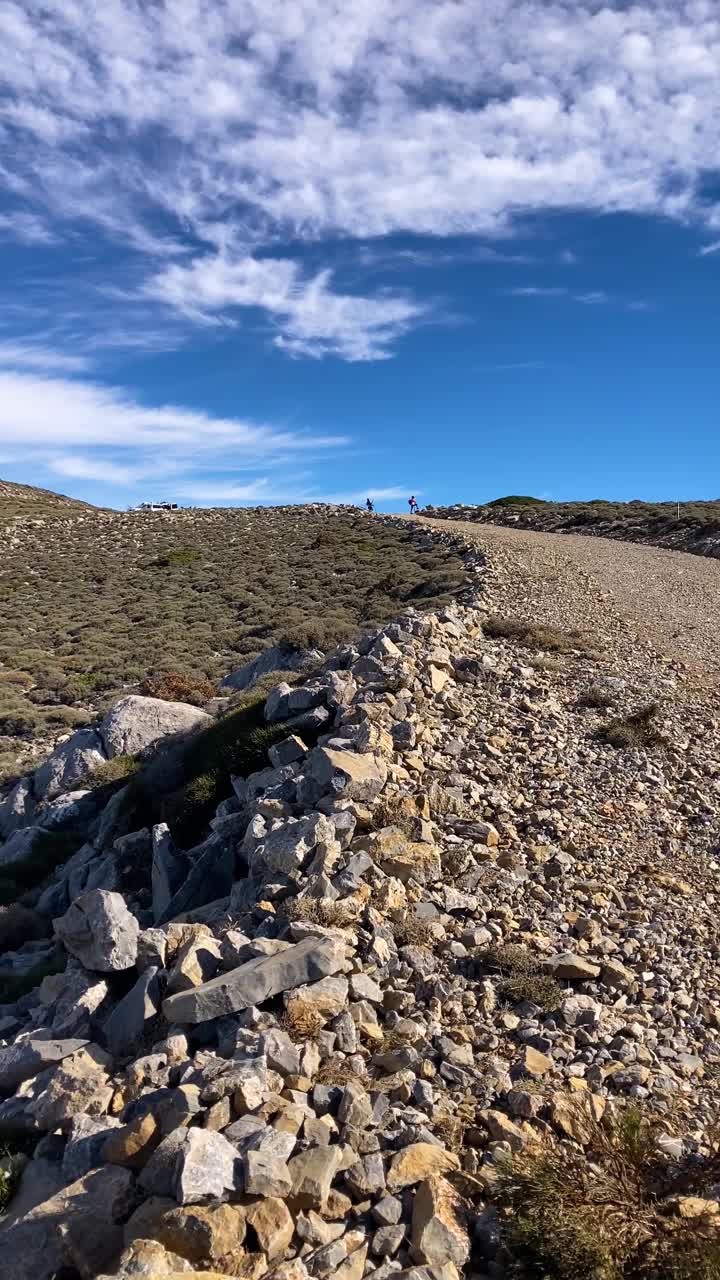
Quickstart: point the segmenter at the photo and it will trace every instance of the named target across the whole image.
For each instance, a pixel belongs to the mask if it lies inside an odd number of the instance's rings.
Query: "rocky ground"
[[[455,504],[449,507],[427,507],[427,515],[451,520],[496,525],[542,532],[558,532],[655,546],[720,559],[720,506],[718,500],[656,503],[639,501],[619,502],[596,500],[588,502],[556,502],[511,497],[480,505]]]
[[[720,794],[720,717],[710,675],[656,650],[652,635],[583,567],[475,532],[488,558],[473,599],[427,614],[410,610],[357,646],[342,644],[304,684],[273,688],[264,715],[279,730],[265,769],[234,781],[201,845],[188,852],[174,848],[166,827],[126,830],[127,795],[77,791],[97,749],[100,764],[131,750],[153,753],[162,734],[192,732],[198,709],[126,697],[97,728],[94,746],[74,735],[0,809],[0,864],[21,866],[39,830],[83,827],[86,842],[41,890],[32,911],[53,921],[54,938],[26,942],[1,961],[20,973],[58,946],[66,967],[0,1010],[0,1124],[26,1152],[5,1160],[10,1199],[0,1228],[4,1274],[30,1279],[203,1273],[288,1280],[501,1277],[510,1265],[493,1188],[504,1160],[551,1136],[574,1151],[588,1143],[588,1125],[633,1100],[658,1116],[673,1156],[707,1154],[720,1064],[720,990],[716,920]]]

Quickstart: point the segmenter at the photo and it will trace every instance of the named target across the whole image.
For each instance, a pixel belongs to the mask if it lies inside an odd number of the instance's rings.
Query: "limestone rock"
[[[113,1093],[113,1088],[108,1079],[107,1072],[109,1057],[97,1046],[92,1044],[68,1057],[53,1070],[44,1089],[31,1104],[30,1108],[38,1127],[52,1132],[58,1128],[67,1129],[73,1117],[83,1114],[93,1117],[98,1117],[106,1115]]]
[[[124,970],[133,966],[137,955],[138,921],[128,910],[122,895],[100,890],[92,890],[78,898],[64,915],[54,921],[55,931],[69,953],[79,959],[85,968],[105,972]]]
[[[158,1240],[169,1250],[197,1266],[209,1265],[225,1271],[226,1267],[241,1255],[246,1233],[246,1211],[238,1206],[221,1204],[178,1208],[164,1215],[157,1223],[154,1229]]]
[[[163,1013],[168,1022],[196,1023],[258,1005],[278,994],[337,972],[344,962],[344,948],[340,942],[308,938],[271,956],[259,956],[234,970],[220,975],[199,987],[167,997],[163,1004]]]
[[[156,1240],[139,1238],[124,1250],[118,1262],[118,1268],[111,1276],[105,1275],[97,1280],[135,1280],[135,1277],[144,1277],[148,1280],[153,1280],[157,1277],[165,1277],[169,1280],[178,1280],[182,1277],[187,1280],[188,1275],[197,1275],[192,1266],[187,1260],[167,1250]],[[207,1280],[207,1273],[203,1274]]]
[[[470,1242],[461,1215],[459,1197],[449,1182],[441,1176],[432,1176],[420,1184],[415,1194],[413,1205],[411,1246],[414,1259],[423,1265],[441,1266],[449,1262],[461,1268],[468,1261]]]
[[[221,1200],[230,1193],[242,1190],[242,1174],[239,1153],[220,1133],[199,1129],[189,1129],[180,1150],[175,1180],[175,1198],[183,1205],[201,1203],[208,1199]]]
[[[83,1048],[88,1042],[82,1039],[53,1039],[29,1038],[0,1049],[0,1093],[12,1093],[23,1081],[28,1080]]]
[[[364,803],[372,802],[384,787],[387,776],[387,765],[378,757],[322,747],[317,747],[310,753],[307,763],[307,772],[324,791]]]
[[[441,1147],[426,1142],[418,1142],[403,1148],[392,1160],[387,1177],[387,1188],[393,1192],[418,1183],[435,1174],[442,1174],[459,1168],[460,1164],[457,1156]]]
[[[98,732],[108,759],[123,755],[132,755],[143,750],[169,735],[185,734],[212,723],[212,717],[198,708],[187,704],[137,695],[127,695],[115,703],[99,726]]]
[[[554,976],[562,980],[571,981],[586,981],[595,979],[601,974],[601,966],[585,959],[581,956],[566,951],[547,962],[547,967]]]
[[[294,1233],[294,1221],[284,1201],[278,1198],[270,1197],[250,1206],[245,1212],[247,1222],[254,1230],[261,1248],[271,1262],[281,1257],[290,1244]]]
[[[107,758],[101,737],[95,729],[79,729],[59,746],[35,772],[33,782],[36,799],[52,799],[61,794],[72,790],[75,785],[92,773],[101,765],[105,763]]]

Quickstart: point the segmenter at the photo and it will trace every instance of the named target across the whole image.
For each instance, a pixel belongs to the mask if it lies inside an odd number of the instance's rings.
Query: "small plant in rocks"
[[[498,970],[503,976],[498,988],[499,997],[511,1003],[529,1002],[548,1013],[559,1007],[562,998],[562,990],[555,980],[542,972],[540,964],[525,947],[513,943],[493,946],[481,955],[484,967]]]

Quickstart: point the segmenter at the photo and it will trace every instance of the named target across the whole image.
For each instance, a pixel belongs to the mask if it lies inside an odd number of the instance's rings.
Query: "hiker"
[[[413,494],[409,500],[410,514],[416,514],[418,510],[418,504]]]
[[[368,497],[366,501],[366,506],[368,513],[374,513],[374,505],[372,500]]]

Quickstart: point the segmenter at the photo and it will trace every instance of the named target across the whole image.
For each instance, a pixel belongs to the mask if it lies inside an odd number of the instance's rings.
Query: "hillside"
[[[90,504],[50,491],[31,486],[5,481],[0,478],[0,525],[24,519],[42,520],[94,512],[98,510]]]
[[[519,498],[508,498],[477,506],[458,504],[449,507],[427,508],[427,514],[434,518],[478,522],[543,532],[575,533],[657,546],[720,559],[720,501],[679,503],[664,503],[627,502],[619,503],[602,501],[557,503]]]
[[[103,513],[79,505],[80,515],[60,505],[53,517],[52,537],[44,525],[28,521],[15,525],[0,566],[0,780],[50,746],[52,736],[93,719],[118,695],[150,680],[170,678],[178,696],[205,703],[223,677],[273,645],[325,649],[363,628],[387,621],[403,604],[447,601],[467,582],[462,557],[450,546],[376,516],[372,530],[368,516],[347,509],[324,507],[189,510],[172,513]]]
[[[0,1129],[8,1135],[0,1233],[4,1266],[16,1280],[213,1274],[272,1280],[591,1280],[716,1280],[720,1273],[717,1081],[720,1064],[720,957],[717,934],[720,726],[717,687],[701,687],[678,659],[658,651],[645,624],[568,553],[557,561],[544,538],[495,538],[471,527],[452,531],[484,565],[472,594],[427,611],[401,605],[392,621],[329,653],[311,674],[247,689],[229,714],[140,696],[122,697],[91,731],[81,730],[17,785],[0,812],[2,883],[0,1040]],[[392,526],[369,521],[368,537],[384,540]],[[413,537],[444,538],[415,524]]]

